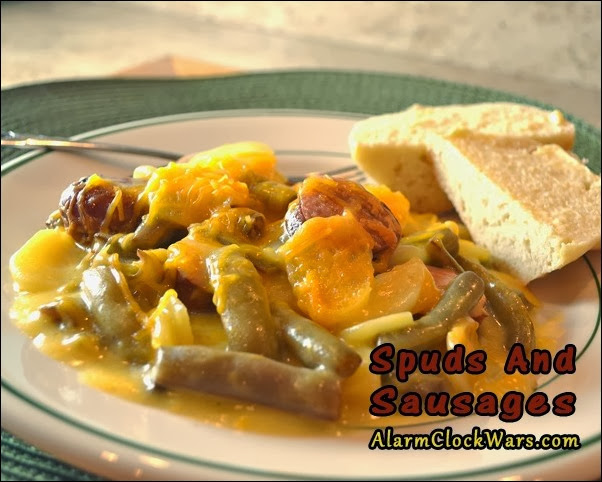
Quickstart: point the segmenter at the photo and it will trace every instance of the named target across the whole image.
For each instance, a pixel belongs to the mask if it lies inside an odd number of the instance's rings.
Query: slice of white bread
[[[426,140],[432,153],[435,175],[476,242],[487,248],[501,265],[525,283],[566,265],[592,248],[599,247],[601,232],[601,177],[594,174],[582,163],[557,145],[545,145],[535,141],[503,139],[495,136],[476,135],[466,131],[458,131],[447,137],[430,134]]]
[[[483,103],[479,104],[441,106],[437,107],[414,105],[402,112],[371,117],[356,123],[349,134],[349,146],[352,157],[362,169],[376,181],[402,193],[410,200],[412,210],[416,212],[441,212],[451,209],[452,205],[436,181],[432,168],[432,159],[423,139],[430,132],[445,135],[459,129],[466,129],[476,133],[511,139],[532,139],[545,143],[555,143],[568,150],[572,148],[574,140],[574,126],[558,111],[549,112],[532,106],[509,103]]]

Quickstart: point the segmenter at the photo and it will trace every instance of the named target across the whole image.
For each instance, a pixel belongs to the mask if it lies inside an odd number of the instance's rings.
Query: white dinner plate
[[[510,434],[578,434],[582,447],[577,450],[369,450],[368,443],[374,430],[343,431],[340,437],[298,437],[250,433],[208,425],[158,409],[132,403],[79,383],[76,370],[42,355],[10,321],[9,310],[13,296],[7,265],[10,255],[38,229],[57,204],[60,193],[74,179],[96,172],[107,175],[128,175],[135,166],[149,160],[123,155],[27,154],[2,166],[2,308],[1,329],[2,424],[6,430],[74,465],[110,478],[172,479],[365,479],[369,478],[390,479],[564,479],[595,478],[600,476],[600,252],[593,252],[531,286],[549,309],[563,312],[565,332],[560,344],[573,343],[579,352],[574,375],[549,375],[540,379],[538,388],[551,398],[564,391],[577,394],[576,412],[570,417],[524,415],[517,423],[503,423],[496,417],[472,416],[396,429],[396,433],[428,433],[435,428],[449,426],[457,433],[470,433],[473,427],[505,429]],[[235,141],[254,140],[265,142],[275,149],[282,172],[292,175],[350,164],[346,136],[358,116],[314,111],[242,110],[179,115],[124,124],[78,136],[188,153]]]

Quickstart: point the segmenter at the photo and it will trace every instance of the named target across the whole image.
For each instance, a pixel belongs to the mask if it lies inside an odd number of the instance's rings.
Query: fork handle
[[[55,137],[51,137],[40,135],[22,134],[11,131],[2,131],[1,136],[1,145],[14,147],[22,149],[45,148],[61,151],[73,151],[88,150],[123,153],[165,159],[174,161],[182,157],[183,154],[166,151],[115,144],[99,142],[81,141],[74,141],[67,138]]]

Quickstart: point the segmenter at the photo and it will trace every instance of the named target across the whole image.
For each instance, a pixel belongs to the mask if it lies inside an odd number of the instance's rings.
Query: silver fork
[[[87,141],[75,141],[67,138],[55,137],[50,137],[42,135],[23,134],[12,131],[1,131],[1,145],[24,149],[46,148],[51,150],[64,151],[77,151],[86,150],[124,153],[171,160],[177,160],[183,156],[177,153],[153,149],[107,143]]]
[[[1,131],[1,145],[24,149],[30,149],[43,148],[60,151],[83,151],[87,150],[109,152],[116,152],[175,161],[183,157],[181,153],[124,145],[92,141],[77,141],[66,138],[18,133],[11,131]],[[288,179],[294,183],[302,181],[308,174],[327,175],[360,183],[366,181],[366,175],[354,165],[346,166],[327,171],[310,173],[303,176],[292,176]]]

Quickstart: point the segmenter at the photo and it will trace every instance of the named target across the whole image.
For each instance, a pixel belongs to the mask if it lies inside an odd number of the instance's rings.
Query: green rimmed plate
[[[458,433],[469,433],[473,426],[484,428],[503,428],[512,433],[579,433],[583,447],[577,451],[370,451],[367,447],[372,430],[351,431],[338,438],[303,438],[259,435],[214,428],[174,415],[124,401],[81,385],[72,369],[46,358],[9,322],[7,310],[12,298],[6,268],[9,255],[40,227],[64,187],[75,178],[97,171],[109,175],[127,174],[141,160],[125,156],[93,157],[54,153],[40,156],[26,155],[4,163],[2,171],[2,226],[2,263],[2,418],[4,427],[68,462],[112,478],[206,479],[215,477],[238,478],[364,479],[368,478],[401,479],[534,477],[553,478],[593,478],[597,475],[600,450],[599,409],[600,377],[599,253],[593,253],[534,285],[534,290],[548,306],[566,313],[566,341],[577,345],[579,356],[576,375],[542,378],[540,386],[551,397],[563,391],[574,391],[578,396],[577,413],[564,419],[550,415],[539,418],[526,416],[516,424],[503,424],[497,420],[474,416],[443,423],[414,426],[397,432],[427,433],[437,426],[450,426]],[[348,163],[345,142],[350,126],[360,116],[333,112],[260,109],[194,113],[131,122],[84,134],[109,141],[142,145],[185,152],[200,150],[222,143],[250,139],[266,142],[276,150],[283,170],[287,175],[327,169]]]

